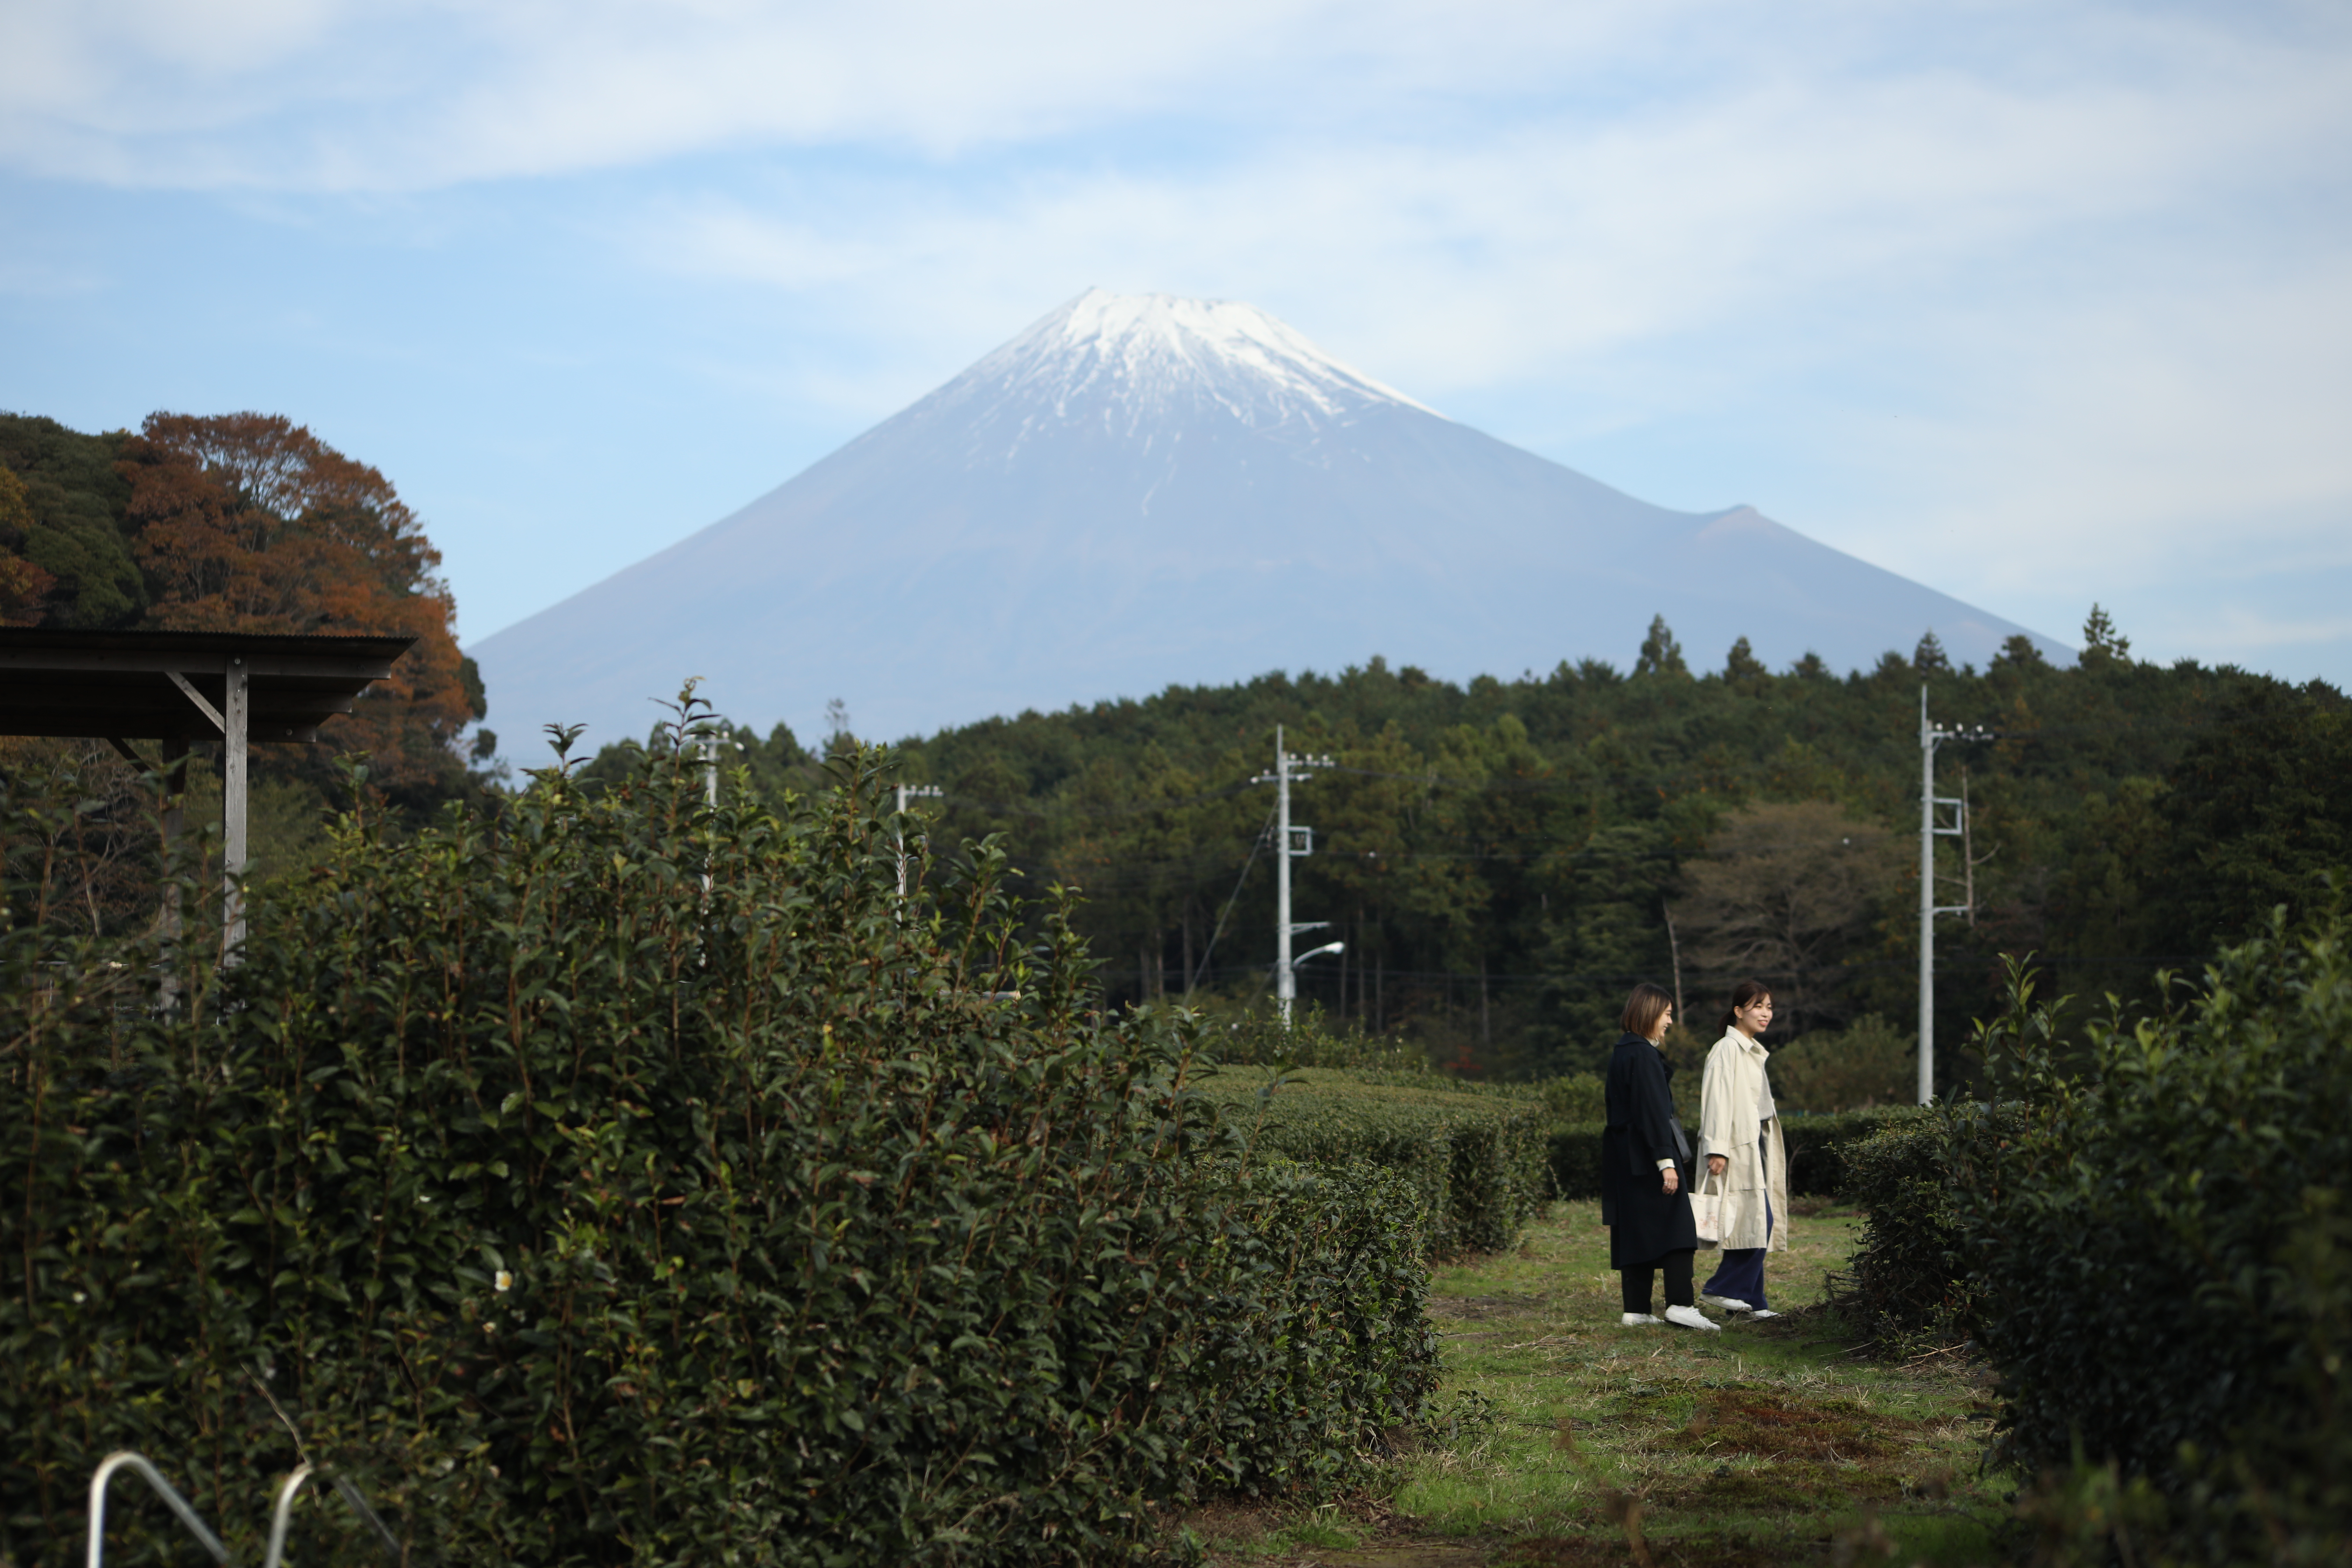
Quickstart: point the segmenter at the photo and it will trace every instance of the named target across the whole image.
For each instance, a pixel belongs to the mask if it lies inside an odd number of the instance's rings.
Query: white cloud
[[[2319,12],[2285,37],[2259,8],[2216,18],[2108,4],[1979,4],[1927,16],[1829,0],[1763,9],[1723,1],[1564,5],[1502,0],[1342,5],[1337,0],[1198,0],[1185,6],[1107,8],[1076,0],[1011,0],[987,6],[925,0],[824,7],[701,0],[89,0],[11,7],[0,26],[0,158],[26,172],[138,184],[328,189],[425,188],[451,182],[573,172],[745,145],[881,145],[942,155],[1164,119],[1256,137],[1340,129],[1391,140],[1443,139],[1538,108],[1606,124],[1630,102],[1660,108],[1787,82],[1819,85],[1897,78],[1931,95],[1937,72],[2075,100],[2101,78],[2163,83],[2247,67],[2269,74],[2281,59],[2344,39]]]

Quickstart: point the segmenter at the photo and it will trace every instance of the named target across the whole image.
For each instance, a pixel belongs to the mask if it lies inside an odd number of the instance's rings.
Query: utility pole
[[[706,803],[713,820],[712,832],[715,844],[716,826],[715,819],[719,799],[719,757],[723,730],[715,726],[703,732],[704,781]],[[713,888],[713,876],[707,864],[702,881],[706,902]],[[730,742],[738,754],[744,751],[742,743],[738,741]]]
[[[1305,959],[1344,952],[1344,942],[1333,942],[1293,958],[1292,937],[1297,932],[1326,927],[1328,921],[1294,922],[1291,918],[1290,860],[1313,854],[1312,828],[1291,825],[1289,790],[1294,777],[1302,781],[1316,768],[1336,765],[1331,756],[1309,757],[1290,755],[1284,748],[1282,726],[1277,725],[1275,771],[1253,779],[1252,784],[1274,783],[1278,789],[1276,819],[1276,988],[1280,1018],[1285,1027],[1289,1026],[1296,992],[1296,966]]]
[[[907,893],[908,862],[904,846],[903,823],[908,801],[912,799],[936,799],[943,797],[942,788],[933,785],[910,785],[901,782],[896,787],[896,821],[894,825],[894,838],[897,858],[897,896],[903,901]]]
[[[715,817],[719,797],[719,735],[715,728],[706,731],[703,738],[705,794],[707,805],[713,817],[712,835],[715,845]],[[701,879],[704,897],[707,905],[714,885],[714,878],[708,860]]]
[[[1940,913],[1971,913],[1973,906],[1941,906],[1936,905],[1934,841],[1937,836],[1965,836],[1967,806],[1966,797],[1937,797],[1934,793],[1934,764],[1937,747],[1944,742],[1981,742],[1998,738],[1995,732],[1980,725],[1948,731],[1933,725],[1927,714],[1927,687],[1921,688],[1919,740],[1922,752],[1922,813],[1920,833],[1920,951],[1917,1095],[1920,1105],[1930,1104],[1934,1096],[1934,919]],[[1938,825],[1936,814],[1937,806],[1952,807],[1955,816],[1950,826]]]

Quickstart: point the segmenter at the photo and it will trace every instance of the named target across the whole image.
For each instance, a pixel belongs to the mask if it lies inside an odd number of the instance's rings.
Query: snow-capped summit
[[[1344,425],[1371,404],[1427,410],[1409,397],[1343,364],[1282,321],[1249,304],[1156,294],[1125,296],[1092,288],[1045,317],[914,406],[910,414],[989,404],[991,425],[1015,424],[1010,458],[1037,422],[1111,416],[1122,435],[1149,439],[1158,420],[1215,409],[1249,426]]]
[[[1811,541],[1742,506],[1704,515],[1665,511],[1454,422],[1335,360],[1286,324],[1247,304],[1088,290],[903,411],[731,516],[480,644],[479,658],[499,729],[519,741],[549,721],[588,722],[592,743],[645,732],[686,675],[735,721],[812,730],[828,698],[845,699],[861,734],[893,737],[996,714],[1310,668],[1330,670],[1381,654],[1459,680],[1591,658],[1628,665],[1654,614],[1665,614],[1696,664],[1714,664],[1738,637],[1776,666],[1814,650],[1837,668],[1864,665],[1934,629],[1953,659],[1983,662],[2019,627]]]

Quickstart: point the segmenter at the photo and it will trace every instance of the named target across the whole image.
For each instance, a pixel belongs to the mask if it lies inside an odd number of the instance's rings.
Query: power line
[[[1256,857],[1257,850],[1265,843],[1266,828],[1272,825],[1276,813],[1270,810],[1267,822],[1252,844],[1251,852],[1219,917],[1203,953],[1201,964],[1187,979],[1185,994],[1189,997],[1196,987],[1201,973],[1205,971],[1227,918]]]

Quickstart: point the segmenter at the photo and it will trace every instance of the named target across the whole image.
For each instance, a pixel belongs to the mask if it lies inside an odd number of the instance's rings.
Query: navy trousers
[[[1705,1295],[1745,1301],[1757,1310],[1768,1310],[1764,1281],[1765,1247],[1723,1249],[1720,1265],[1704,1287]],[[1769,1204],[1769,1184],[1765,1191],[1768,1242],[1772,1233],[1774,1218]]]

